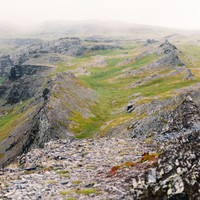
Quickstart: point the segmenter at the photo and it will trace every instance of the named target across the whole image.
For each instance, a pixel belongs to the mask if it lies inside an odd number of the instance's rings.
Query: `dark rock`
[[[160,65],[164,65],[164,64],[168,65],[177,66],[185,66],[185,63],[182,62],[178,55],[178,50],[175,45],[171,44],[168,40],[164,40],[166,41],[160,45],[160,52],[166,56],[164,57],[160,60],[159,61]]]
[[[37,167],[39,166],[33,166],[26,168],[23,170],[28,171],[32,171],[37,170]]]
[[[130,101],[126,108],[126,110],[129,114],[130,113],[135,109],[135,105],[133,100],[131,101]]]
[[[134,182],[133,197],[138,200],[144,200],[148,199],[151,200],[170,199],[174,199],[183,200],[181,199],[190,200],[199,200],[200,198],[199,194],[200,188],[200,170],[199,166],[200,154],[200,132],[192,132],[176,139],[175,141],[165,144],[164,152],[160,155],[158,161],[158,165],[156,169],[156,182],[150,182],[148,178],[148,172],[140,175],[141,179],[135,178],[133,182]],[[192,140],[188,140],[188,138],[192,138]]]
[[[44,82],[44,79],[43,74],[48,73],[51,69],[50,67],[42,66],[26,65],[20,66],[18,65],[11,68],[9,77],[9,81],[5,81],[0,87],[0,96],[5,99],[7,104],[11,104],[12,105],[25,100],[29,99],[33,97],[38,93],[42,83]]]
[[[146,46],[149,45],[159,42],[157,40],[153,39],[147,39],[144,45]]]
[[[4,84],[5,85],[0,85],[0,97],[2,97],[4,93],[8,90],[9,86]]]
[[[61,183],[62,185],[66,185],[70,182],[66,181],[62,181]]]
[[[120,48],[115,46],[109,45],[95,45],[91,47],[91,49],[92,51],[97,50],[104,50],[113,49]]]
[[[12,66],[13,66],[13,62],[10,57],[9,55],[4,55],[0,57],[0,77],[8,77],[9,74]]]
[[[160,47],[162,50],[164,54],[168,54],[173,52],[177,50],[176,46],[172,44],[167,40],[165,40],[165,42],[160,45]]]
[[[187,69],[187,73],[185,77],[186,80],[195,80],[195,76],[194,75],[190,69]]]
[[[22,76],[23,74],[22,66],[15,66],[13,67],[12,67],[10,71],[9,80],[15,81],[16,80]]]
[[[48,99],[48,95],[50,92],[51,91],[47,88],[46,87],[43,91],[42,98],[43,96],[44,100],[47,100]]]

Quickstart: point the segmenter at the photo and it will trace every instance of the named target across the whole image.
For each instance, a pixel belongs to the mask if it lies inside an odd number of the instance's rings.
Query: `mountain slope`
[[[140,176],[144,177],[151,171],[148,177],[152,180],[158,179],[154,172],[159,170],[157,159],[163,160],[164,168],[168,166],[165,160],[172,152],[166,148],[162,149],[162,145],[170,147],[172,139],[176,151],[185,152],[189,148],[193,148],[193,137],[198,138],[200,123],[200,114],[199,85],[200,75],[199,70],[200,58],[198,52],[200,51],[198,34],[188,36],[177,34],[168,35],[165,31],[154,39],[146,39],[146,29],[141,32],[140,39],[127,35],[126,39],[114,36],[91,36],[84,39],[67,37],[50,40],[21,40],[4,41],[7,45],[0,60],[0,166],[6,169],[2,171],[2,181],[0,194],[4,198],[17,198],[26,195],[29,200],[36,196],[32,189],[27,192],[26,187],[37,188],[38,198],[49,199],[48,194],[60,199],[72,198],[93,199],[105,198],[118,199],[133,199],[134,195],[143,198],[147,192],[150,198],[153,194],[145,189],[148,185],[155,190],[154,185],[145,182],[144,186],[144,193],[136,193],[140,188]],[[170,192],[163,190],[161,196],[167,198],[177,198],[177,192],[168,188]],[[194,198],[188,190],[192,185],[184,185],[184,190],[180,190],[180,196]],[[183,171],[178,171],[173,167],[172,174],[179,176]],[[165,176],[158,180],[157,187],[165,181]],[[189,140],[189,144],[183,146],[180,140]],[[79,174],[80,180],[75,180],[73,173]],[[182,182],[186,183],[188,175],[184,174]],[[177,159],[182,163],[183,158],[181,153]],[[177,180],[166,174],[175,184]],[[191,170],[187,167],[187,173],[191,175]],[[139,30],[135,29],[134,34],[138,35]],[[199,147],[195,146],[194,151],[198,152]],[[21,181],[16,179],[20,176],[24,177]],[[10,182],[9,178],[13,176],[14,182]],[[4,167],[9,163],[19,160],[8,166]],[[131,185],[135,177],[135,186]],[[49,192],[49,188],[53,188],[53,193]],[[45,191],[40,189],[45,184]],[[195,167],[195,173],[199,173]],[[196,155],[194,162],[198,159]]]
[[[87,40],[82,41],[77,38],[62,38],[55,41],[36,43],[30,40],[30,46],[21,42],[22,46],[9,55],[1,57],[1,71],[2,83],[0,87],[2,105],[1,130],[1,151],[2,163],[9,162],[16,155],[37,145],[42,146],[46,141],[75,134],[79,138],[98,136],[139,137],[148,138],[149,142],[155,138],[155,133],[165,132],[166,123],[175,107],[180,105],[183,99],[187,97],[192,85],[192,91],[190,95],[194,101],[198,104],[198,88],[199,74],[195,71],[197,67],[187,66],[186,54],[168,41],[160,42],[156,40],[139,41],[109,40],[103,38],[99,41]],[[66,70],[74,73],[79,79],[70,73],[65,74]],[[51,56],[53,59],[45,59]]]

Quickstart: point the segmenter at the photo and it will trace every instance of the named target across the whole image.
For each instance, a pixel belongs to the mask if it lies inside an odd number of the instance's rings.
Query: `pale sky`
[[[131,22],[139,24],[155,25],[175,28],[194,29],[200,29],[200,0],[0,0],[0,21],[17,23],[22,22],[27,24],[31,24],[34,22],[42,22],[46,20],[95,20],[113,20]]]

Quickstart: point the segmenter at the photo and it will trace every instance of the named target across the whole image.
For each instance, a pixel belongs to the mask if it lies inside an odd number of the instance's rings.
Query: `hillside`
[[[198,194],[191,192],[192,184],[186,179],[190,176],[196,192],[199,188],[199,161],[200,101],[199,94],[200,34],[192,32],[182,33],[179,31],[141,26],[131,27],[124,25],[124,32],[120,38],[121,31],[116,31],[116,34],[101,33],[97,31],[95,35],[76,33],[74,37],[69,37],[70,33],[62,32],[62,38],[57,38],[54,33],[55,27],[49,30],[50,40],[42,38],[38,39],[22,38],[4,39],[0,41],[1,46],[0,65],[0,165],[2,169],[0,189],[0,198],[7,199],[70,199],[172,199],[199,199]],[[165,188],[162,188],[165,183],[165,176],[168,181]],[[187,158],[181,156],[188,152]],[[170,146],[175,147],[172,153]],[[178,155],[173,158],[169,155]],[[108,33],[110,28],[105,28]],[[161,192],[157,192],[157,186]],[[84,28],[79,29],[84,32]],[[166,162],[170,158],[170,163]],[[148,187],[155,192],[150,191]]]

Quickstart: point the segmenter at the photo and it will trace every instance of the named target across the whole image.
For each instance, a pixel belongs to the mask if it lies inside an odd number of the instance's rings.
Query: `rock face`
[[[149,137],[156,136],[153,134],[157,133],[156,139],[159,140],[168,140],[181,134],[190,130],[200,131],[200,115],[199,108],[192,98],[191,96],[186,96],[185,98],[175,110],[171,111],[161,111],[159,115],[147,117],[146,119],[142,120],[137,123],[135,123],[133,132],[131,133],[132,137],[140,137],[142,136]],[[166,106],[163,101],[164,105],[160,105],[160,108]],[[159,109],[157,104],[157,107],[156,105],[154,110]],[[176,101],[180,101],[179,100],[179,98],[176,98]],[[184,97],[180,96],[180,98],[180,99]],[[158,103],[159,105],[159,100]]]
[[[20,49],[16,52],[12,54],[12,61],[13,59],[15,65],[21,65],[28,60],[32,58],[36,58],[41,56],[45,54],[56,53],[60,54],[64,54],[72,56],[75,56],[82,55],[84,48],[80,39],[78,38],[62,38],[60,39],[51,41],[47,41],[47,42],[42,41],[38,44],[33,45],[25,47]]]
[[[158,56],[159,55],[162,55],[162,58],[155,62],[149,65],[151,66],[148,67],[157,67],[170,66],[174,67],[181,66],[185,66],[185,63],[181,61],[181,60],[178,55],[178,50],[175,45],[171,44],[167,39],[165,42],[160,45],[157,51]]]
[[[79,112],[83,117],[87,119],[89,117],[93,116],[89,108],[97,100],[97,96],[95,92],[83,86],[78,83],[78,79],[71,73],[65,73],[63,74],[58,74],[56,78],[51,82],[50,82],[48,87],[44,90],[42,96],[44,100],[43,106],[40,109],[37,114],[33,119],[33,123],[32,127],[30,131],[31,137],[23,147],[26,151],[32,147],[43,147],[44,143],[52,139],[66,138],[67,137],[73,138],[74,134],[69,129],[70,120],[75,112]],[[62,91],[64,87],[65,91]]]
[[[0,160],[0,165],[3,165],[12,161],[15,157],[23,152],[25,152],[34,147],[43,147],[44,143],[52,139],[67,138],[73,138],[74,134],[70,130],[70,123],[74,123],[72,119],[74,113],[78,113],[86,119],[89,117],[94,116],[90,110],[90,106],[94,104],[97,100],[97,94],[93,91],[83,86],[75,76],[71,73],[62,73],[64,74],[59,74],[52,80],[47,83],[46,88],[42,90],[43,84],[45,79],[40,78],[39,82],[33,78],[38,76],[31,75],[30,82],[26,82],[30,79],[24,78],[25,74],[14,82],[6,97],[8,103],[16,103],[23,100],[26,96],[29,100],[33,95],[37,96],[22,110],[21,109],[22,115],[20,121],[9,133],[10,136],[0,142],[0,154],[4,156]],[[37,88],[35,84],[39,84]]]
[[[10,57],[9,55],[4,55],[0,57],[0,77],[5,77],[9,75],[11,67],[13,66],[13,62]]]
[[[168,121],[168,127],[166,128],[165,129],[166,132],[180,131],[184,129],[195,129],[196,131],[200,130],[200,112],[198,107],[190,96],[187,96],[185,100],[182,102],[180,106],[169,114]]]
[[[152,71],[156,71],[165,69],[176,70],[175,74],[176,73],[186,72],[187,74],[186,79],[188,75],[190,78],[191,76],[187,68],[186,69],[186,64],[179,58],[179,54],[180,52],[175,45],[171,44],[168,40],[165,40],[164,42],[159,45],[152,43],[151,44],[151,49],[148,44],[142,53],[137,56],[136,59],[137,60],[150,55],[156,54],[159,58],[155,60],[155,61],[140,68],[135,70],[131,70],[124,74],[125,77],[130,77],[128,76],[135,77],[141,76],[145,73],[152,73]],[[157,79],[154,77],[149,77],[147,76],[137,82],[139,82],[139,84],[135,83],[136,84],[131,86],[135,87],[138,85],[141,85],[142,83],[152,79]],[[164,74],[167,76],[171,76],[174,74],[167,74],[169,75]],[[154,75],[158,75],[158,79],[160,76],[157,74]]]
[[[157,40],[153,39],[147,39],[144,45],[146,46],[149,45],[159,42]]]
[[[89,51],[100,50],[105,50],[119,48],[121,47],[114,45],[105,45],[101,44],[89,45],[85,44],[81,39],[74,37],[68,38],[70,37],[65,37],[67,38],[61,38],[57,40],[47,41],[40,41],[40,43],[33,44],[19,49],[19,50],[11,55],[12,60],[13,60],[15,65],[21,65],[27,61],[33,58],[37,58],[48,54],[51,55],[49,61],[55,63],[53,62],[58,61],[61,59],[57,56],[59,55],[78,56],[80,56]]]
[[[200,92],[199,89],[195,90],[194,87],[192,92],[185,92],[181,94],[176,97],[163,100],[154,100],[150,103],[142,105],[137,105],[136,101],[141,99],[143,97],[137,97],[130,101],[126,109],[126,110],[134,113],[139,116],[139,117],[133,120],[131,119],[126,122],[119,125],[111,129],[108,134],[112,137],[127,137],[147,139],[152,141],[155,140],[161,142],[171,140],[183,134],[187,133],[191,131],[200,131],[200,113],[199,108],[200,104],[199,97]],[[140,118],[141,114],[143,118]]]
[[[5,81],[0,87],[0,97],[5,99],[7,104],[11,104],[12,105],[17,103],[31,98],[37,95],[39,91],[42,84],[44,83],[45,79],[45,74],[47,74],[51,71],[51,67],[42,66],[19,65],[11,67],[8,77],[9,80]]]
[[[145,200],[147,199],[152,200],[169,199],[171,200],[175,199],[180,200],[200,200],[199,192],[200,194],[200,162],[200,136],[199,132],[193,132],[180,137],[173,142],[165,144],[165,150],[160,156],[158,160],[158,165],[156,168],[150,169],[146,173],[142,174],[137,178],[133,180],[133,199],[141,200]]]

